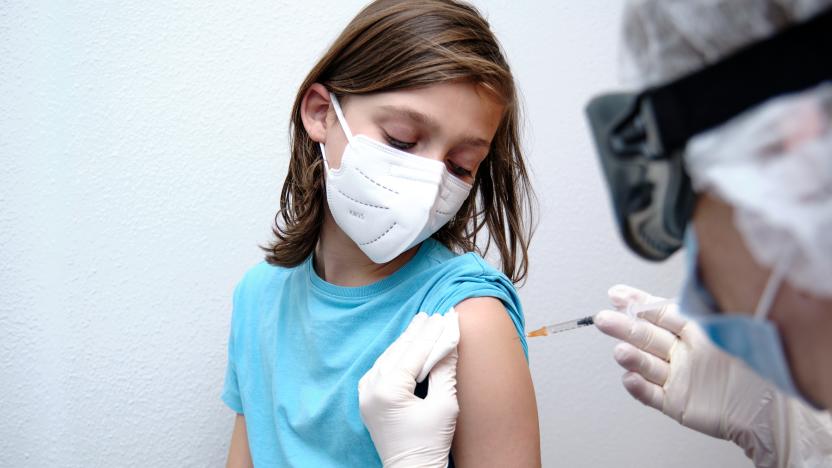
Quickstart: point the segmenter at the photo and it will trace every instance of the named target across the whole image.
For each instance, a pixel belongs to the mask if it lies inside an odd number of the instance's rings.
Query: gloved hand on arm
[[[358,387],[360,412],[385,468],[421,467],[426,468],[443,468],[447,466],[459,411],[456,390],[457,345],[459,341],[458,314],[452,309],[444,316],[436,314],[429,317],[423,313],[417,314],[403,334],[379,357],[371,369],[360,379]],[[414,389],[427,375],[428,381],[428,394],[423,400],[414,394]]]
[[[624,386],[632,396],[646,405],[659,410],[685,426],[715,437],[732,441],[741,447],[757,467],[832,466],[832,421],[829,414],[815,411],[798,401],[785,396],[742,364],[716,348],[697,325],[680,314],[674,302],[638,313],[640,318],[632,318],[620,312],[605,310],[594,316],[598,330],[623,341],[614,348],[614,358],[627,371],[622,378]],[[630,306],[650,303],[664,300],[631,287],[619,285],[610,289],[609,296],[616,309],[623,310]]]

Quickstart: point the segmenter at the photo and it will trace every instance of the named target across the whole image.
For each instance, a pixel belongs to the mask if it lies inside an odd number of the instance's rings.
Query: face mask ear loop
[[[330,97],[338,120],[349,142],[352,143],[353,141],[353,136],[342,111],[341,107],[337,98],[334,94],[330,92]]]
[[[349,142],[352,142],[352,134],[350,130],[338,101],[334,93],[329,93],[336,115],[336,118],[344,131],[347,138]],[[329,168],[324,145],[323,143],[319,143],[326,171],[329,171]]]
[[[323,143],[319,143],[320,148],[325,168],[325,169],[328,173],[329,169],[328,162],[327,160],[325,151],[325,147]]]
[[[764,320],[768,315],[777,293],[789,266],[793,258],[794,250],[794,246],[789,243],[781,252],[771,274],[770,275],[756,308],[754,315],[754,320]]]

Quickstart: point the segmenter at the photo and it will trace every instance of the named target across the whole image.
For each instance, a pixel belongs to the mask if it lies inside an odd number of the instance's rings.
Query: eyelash
[[[389,135],[385,133],[385,137],[388,143],[395,148],[401,150],[405,150],[410,149],[414,147],[416,143],[414,142],[403,142],[399,140],[394,139]]]
[[[414,142],[403,142],[392,137],[385,132],[385,137],[388,143],[393,147],[400,150],[407,150],[412,148],[417,144]],[[467,177],[472,176],[471,171],[455,164],[452,162],[448,161],[447,165],[448,165],[451,173],[460,177]]]
[[[472,176],[471,171],[455,164],[452,162],[448,161],[448,165],[451,173],[457,176],[463,177],[467,177]]]

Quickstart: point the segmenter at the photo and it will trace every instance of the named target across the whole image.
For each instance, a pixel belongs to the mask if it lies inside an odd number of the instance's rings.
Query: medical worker
[[[827,411],[832,405],[832,143],[832,0],[633,0],[625,8],[623,39],[625,78],[641,91],[601,95],[586,108],[619,227],[628,246],[644,258],[662,260],[683,247],[688,267],[678,304],[658,306],[635,319],[613,310],[600,312],[594,317],[599,330],[624,341],[615,347],[614,358],[625,370],[623,385],[634,397],[692,429],[737,443],[758,467],[832,466],[832,421]],[[381,372],[398,378],[377,379],[359,392],[362,415],[373,438],[392,427],[410,427],[418,414],[420,428],[429,420],[448,425],[436,401],[455,399],[453,392],[429,394],[429,404],[399,392],[392,398],[389,387],[416,377],[382,368]],[[446,342],[433,333],[410,334],[397,345],[410,349],[410,359],[419,360]],[[637,289],[619,285],[608,291],[615,310],[661,300]],[[417,450],[431,439],[399,430],[404,436],[395,442],[399,450]],[[396,411],[405,401],[411,406],[424,405],[430,411]],[[395,368],[388,358],[383,366]]]

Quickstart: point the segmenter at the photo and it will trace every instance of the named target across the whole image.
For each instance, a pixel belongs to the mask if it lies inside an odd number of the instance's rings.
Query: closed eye
[[[407,150],[412,148],[417,144],[414,142],[407,142],[401,141],[391,137],[390,135],[385,132],[385,138],[388,144],[393,147],[400,150]]]
[[[455,164],[451,161],[448,161],[447,164],[449,168],[451,173],[459,177],[471,177],[473,173],[469,170]]]

